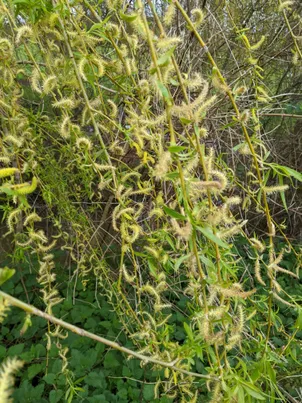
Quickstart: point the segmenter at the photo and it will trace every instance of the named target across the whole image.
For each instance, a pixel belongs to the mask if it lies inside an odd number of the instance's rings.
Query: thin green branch
[[[52,323],[62,327],[80,336],[89,338],[98,342],[106,345],[114,349],[139,359],[147,363],[151,363],[172,369],[175,371],[183,373],[190,376],[210,380],[218,380],[218,378],[210,375],[205,375],[188,371],[181,368],[175,366],[175,360],[171,362],[166,362],[149,357],[136,352],[122,346],[117,343],[87,331],[81,328],[64,321],[42,311],[33,306],[23,302],[2,291],[0,291],[0,296],[7,300],[10,304],[23,310],[28,313],[33,315],[38,316]]]

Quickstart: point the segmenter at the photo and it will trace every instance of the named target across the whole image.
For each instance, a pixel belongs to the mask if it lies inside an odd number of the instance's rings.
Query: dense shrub
[[[299,285],[300,251],[287,232],[286,218],[294,216],[286,196],[290,188],[292,200],[296,200],[295,189],[302,178],[294,162],[284,163],[270,151],[269,132],[277,121],[263,121],[264,116],[272,117],[275,99],[283,84],[279,75],[266,74],[261,52],[279,52],[282,41],[264,48],[269,28],[253,13],[249,20],[240,20],[241,2],[232,10],[227,2],[214,13],[174,1],[165,3],[106,1],[0,1],[1,20],[0,53],[1,208],[7,228],[4,235],[12,243],[3,259],[1,302],[3,357],[18,356],[2,363],[0,401],[7,401],[13,381],[12,374],[20,368],[22,359],[26,364],[14,393],[15,401],[156,401],[223,402],[283,401],[296,398],[299,390],[294,378],[298,370],[299,337],[302,315],[299,306]],[[273,14],[276,22],[287,27],[293,50],[290,63],[298,69],[301,61],[298,32],[301,19],[291,3],[260,2],[263,11]],[[235,73],[229,73],[229,55],[211,38],[216,35],[230,48]],[[264,33],[253,33],[253,26]],[[221,28],[217,34],[213,21]],[[237,44],[230,47],[235,36]]]

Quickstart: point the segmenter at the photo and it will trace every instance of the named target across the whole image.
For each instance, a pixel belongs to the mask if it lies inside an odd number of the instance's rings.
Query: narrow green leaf
[[[238,399],[238,403],[245,403],[245,399],[244,390],[240,384],[238,387],[237,395]]]
[[[209,227],[201,227],[197,226],[196,228],[206,237],[219,246],[223,248],[228,249],[229,247],[229,245],[216,236]]]
[[[298,317],[296,321],[295,326],[297,329],[302,330],[302,308],[299,308],[299,310]]]
[[[285,192],[283,191],[281,191],[280,194],[283,205],[286,211],[288,211],[285,195]],[[278,174],[279,184],[280,185],[282,186],[284,184],[283,177],[283,176]]]
[[[295,170],[291,168],[284,166],[280,166],[285,173],[290,176],[296,179],[301,182],[302,182],[302,174]]]
[[[186,256],[182,256],[176,260],[174,267],[175,272],[176,272],[180,269],[179,268],[184,261],[188,259],[189,259],[190,255],[184,255]]]
[[[171,102],[170,97],[168,90],[164,85],[164,84],[159,81],[157,81],[157,85],[159,89],[159,90],[163,97],[166,101]]]
[[[193,340],[193,334],[192,330],[189,325],[185,322],[183,323],[184,327],[184,328],[190,340]]]
[[[179,120],[182,121],[180,122],[186,125],[192,123],[192,120],[187,118],[182,117],[181,116]]]
[[[164,206],[163,209],[166,214],[174,218],[179,220],[186,221],[187,219],[186,217],[174,210],[166,206]]]
[[[120,15],[121,19],[127,22],[131,22],[135,20],[136,19],[138,15],[136,14],[124,14],[124,13],[120,11]]]
[[[168,151],[171,153],[177,153],[182,151],[186,149],[186,147],[184,146],[173,145],[169,147],[168,146]]]
[[[165,53],[158,58],[157,62],[158,66],[162,66],[160,67],[167,65],[169,63],[171,56],[172,56],[175,49],[175,47],[173,47],[170,49]]]
[[[243,387],[248,394],[256,399],[261,400],[266,400],[264,396],[261,394],[257,392],[249,387],[248,387],[245,385],[243,385]]]
[[[280,173],[282,172],[285,176],[290,177],[292,177],[301,182],[302,182],[302,174],[299,172],[293,169],[286,166],[281,165],[273,163],[267,164],[269,163],[266,163],[264,164],[272,168],[275,172]]]

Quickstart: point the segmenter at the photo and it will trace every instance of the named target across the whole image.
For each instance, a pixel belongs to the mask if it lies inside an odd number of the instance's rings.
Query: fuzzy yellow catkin
[[[5,318],[10,310],[8,301],[2,297],[0,297],[0,323],[2,323]],[[1,383],[1,379],[0,381]]]
[[[52,106],[55,108],[70,109],[71,109],[75,107],[75,104],[73,100],[69,98],[63,98],[53,103],[52,102]]]
[[[37,241],[42,243],[46,243],[47,242],[47,238],[44,233],[43,230],[39,230],[41,231],[35,232],[33,231],[29,232],[29,236],[33,241]]]
[[[109,104],[111,110],[109,115],[111,116],[109,117],[115,118],[117,116],[118,110],[117,106],[116,105],[112,100],[108,100],[108,104]]]
[[[128,225],[128,230],[129,228],[132,232],[132,234],[130,236],[129,233],[125,239],[125,241],[129,243],[129,244],[133,244],[138,238],[141,232],[141,227],[136,224],[132,224]]]
[[[212,81],[212,85],[217,89],[223,92],[227,92],[229,89],[228,87],[223,81],[220,77],[216,68],[213,68]]]
[[[79,62],[78,64],[78,68],[81,76],[84,81],[88,81],[87,77],[84,70],[85,70],[85,67],[88,61],[87,60],[84,56]]]
[[[54,248],[57,242],[56,238],[55,240],[52,241],[49,245],[45,246],[40,244],[38,247],[38,250],[44,253],[46,253],[50,251],[50,250]]]
[[[195,28],[198,28],[202,23],[204,19],[204,14],[201,8],[196,8],[192,10],[191,13],[194,18],[194,24]]]
[[[16,185],[12,186],[12,188],[15,192],[18,195],[23,196],[21,195],[26,195],[31,193],[34,192],[37,187],[38,181],[36,177],[33,177],[32,180],[31,184],[27,183],[19,184],[21,185]]]
[[[9,230],[9,233],[12,233],[14,230],[14,225],[17,220],[18,215],[21,214],[21,210],[17,209],[16,209],[12,211],[8,214],[8,216],[6,222],[7,226]]]
[[[136,277],[135,274],[132,276],[130,275],[126,269],[125,265],[123,263],[121,270],[122,268],[122,272],[127,283],[131,284],[132,283],[133,283]]]
[[[14,175],[15,174],[20,171],[17,168],[13,167],[9,168],[4,168],[0,169],[0,178],[3,178]]]
[[[274,298],[285,305],[292,307],[295,307],[296,309],[296,305],[290,303],[285,300],[281,297],[275,292],[272,293],[272,294]]]
[[[160,257],[160,254],[158,250],[155,250],[155,249],[148,246],[144,246],[144,249],[147,251],[153,256],[157,259],[161,258]]]
[[[197,190],[204,191],[208,189],[211,190],[216,190],[214,189],[221,190],[222,188],[221,183],[217,181],[198,181],[196,182],[191,182],[190,186],[191,186],[192,189]]]
[[[192,226],[190,222],[187,222],[185,225],[181,227],[176,220],[172,218],[171,221],[172,226],[174,231],[177,236],[187,241],[189,240],[192,233]]]
[[[281,272],[288,275],[293,277],[295,278],[299,278],[299,276],[295,273],[292,272],[277,265],[276,265],[272,267],[274,268],[273,269],[277,272]]]
[[[19,44],[22,38],[24,37],[28,38],[33,35],[33,31],[31,27],[27,25],[23,25],[22,27],[18,28],[16,38],[15,40],[16,44]]]
[[[226,176],[223,172],[217,170],[213,170],[209,173],[211,173],[211,176],[213,176],[217,178],[220,183],[221,187],[219,188],[222,190],[226,189],[226,188],[228,184],[228,180]]]
[[[260,260],[258,256],[255,262],[255,268],[254,266],[255,272],[255,276],[257,280],[261,285],[266,286],[266,285],[261,276]]]
[[[42,93],[41,86],[39,82],[40,76],[40,74],[39,70],[35,68],[32,72],[31,79],[31,85],[33,90],[40,94]]]
[[[171,112],[174,116],[181,117],[186,117],[186,116],[190,117],[190,116],[195,110],[199,111],[199,108],[205,108],[205,104],[209,101],[204,102],[208,93],[209,85],[206,81],[202,79],[202,81],[203,87],[198,96],[193,102],[189,104],[173,105]]]
[[[265,249],[265,245],[257,239],[255,238],[251,238],[250,241],[255,248],[261,252],[263,252]]]
[[[11,105],[7,104],[6,102],[1,99],[0,100],[0,106],[1,106],[8,111],[11,111],[12,109]]]
[[[182,42],[181,38],[177,37],[165,37],[160,39],[159,39],[156,45],[159,50],[167,50],[178,44]]]
[[[246,143],[242,143],[239,149],[238,150],[239,153],[243,155],[251,155],[251,151],[249,145]]]
[[[84,137],[79,137],[81,138],[77,138],[76,143],[77,148],[79,149],[84,148],[88,150],[91,150],[92,148],[92,143],[88,138]]]
[[[268,99],[266,100],[271,100],[271,98],[268,94],[264,89],[265,88],[263,88],[259,86],[256,87],[257,93],[258,93],[262,94],[264,98]]]
[[[299,60],[299,53],[296,51],[294,51],[292,59],[292,63],[295,65],[297,65]]]
[[[170,27],[173,22],[174,18],[176,14],[176,6],[174,1],[171,1],[167,8],[163,18],[163,22],[165,26]]]
[[[234,347],[240,342],[242,337],[240,333],[236,333],[234,334],[233,334],[229,337],[228,342],[226,345],[226,350],[230,350]]]
[[[160,301],[160,297],[159,293],[155,290],[155,288],[151,286],[151,285],[147,283],[148,284],[143,285],[140,289],[141,294],[142,293],[145,292],[149,294],[154,296],[156,300],[157,305],[158,304],[162,303]]]
[[[222,399],[221,393],[221,382],[216,382],[215,385],[211,399],[209,403],[221,403]]]
[[[29,214],[25,219],[23,224],[25,227],[30,224],[34,222],[38,222],[42,221],[42,219],[37,213],[33,212],[34,213]]]
[[[228,228],[228,229],[223,231],[219,231],[217,235],[222,239],[223,239],[231,237],[241,231],[242,227],[246,224],[248,220],[244,220],[242,223],[235,225],[232,227]]]
[[[0,162],[4,164],[9,164],[10,162],[10,158],[7,156],[0,156]]]
[[[101,77],[104,75],[105,71],[104,61],[101,58],[94,56],[91,60],[92,63],[97,67],[98,71],[98,76]]]
[[[19,370],[23,366],[23,362],[14,357],[13,358],[8,358],[2,362],[0,369],[0,401],[3,403],[8,403],[13,401],[11,398],[12,392],[12,388],[14,384],[14,379],[13,374]]]
[[[3,140],[4,142],[12,144],[19,148],[22,147],[24,140],[23,138],[17,137],[13,135],[6,135]]]
[[[230,288],[226,288],[221,286],[215,286],[215,288],[217,291],[217,292],[226,297],[237,297],[246,298],[252,295],[256,292],[256,289],[253,289],[249,291],[242,291],[242,287],[241,284],[237,283],[234,283]]]
[[[12,54],[13,50],[13,46],[11,42],[6,38],[0,38],[0,48],[3,53],[10,54]]]
[[[225,202],[226,205],[229,206],[235,206],[240,204],[242,200],[241,199],[239,196],[234,196],[227,198]]]
[[[60,126],[60,133],[62,137],[62,138],[67,139],[70,137],[70,117],[67,115],[65,115],[62,120]]]
[[[290,10],[290,6],[294,4],[294,2],[292,1],[284,1],[284,2],[280,4],[278,8],[278,12],[281,12],[286,9],[289,10]]]
[[[173,307],[172,306],[172,304],[159,304],[155,303],[153,307],[154,307],[154,310],[157,314],[157,312],[161,312],[164,309]]]
[[[267,186],[263,187],[263,191],[268,195],[273,194],[277,192],[281,192],[285,191],[290,187],[287,185],[277,185],[275,186]]]
[[[44,81],[42,86],[44,94],[48,94],[55,88],[57,81],[57,77],[54,75],[47,77]]]
[[[164,152],[160,155],[159,160],[154,169],[153,175],[154,175],[157,180],[163,179],[164,175],[167,173],[172,162],[172,157],[170,152],[166,151],[167,152]]]
[[[247,123],[250,118],[250,112],[249,110],[245,110],[241,113],[240,117],[240,121],[244,123]]]
[[[251,46],[251,50],[258,50],[264,42],[266,38],[266,36],[262,35],[261,39],[255,44]]]

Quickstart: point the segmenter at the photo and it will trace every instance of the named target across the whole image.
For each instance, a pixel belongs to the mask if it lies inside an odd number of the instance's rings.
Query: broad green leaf
[[[4,284],[7,280],[8,280],[15,274],[15,270],[13,269],[7,268],[9,267],[5,267],[0,269],[0,285]]]
[[[146,401],[149,402],[153,401],[154,397],[154,385],[152,384],[144,384],[143,387],[143,396]]]
[[[52,403],[57,403],[62,400],[61,399],[64,393],[62,390],[58,390],[58,389],[56,390],[52,390],[49,395],[49,402]]]
[[[176,219],[184,221],[188,220],[186,218],[186,217],[174,210],[166,206],[163,206],[163,209],[166,214]]]
[[[28,369],[28,378],[29,380],[34,378],[35,376],[41,372],[43,367],[42,366],[41,364],[35,364],[31,365]]]
[[[51,385],[54,384],[56,378],[56,374],[50,373],[46,375],[42,378],[47,384]]]
[[[228,249],[229,247],[229,245],[216,236],[209,227],[201,227],[197,226],[196,228],[206,237],[219,246],[220,246],[223,248]]]

